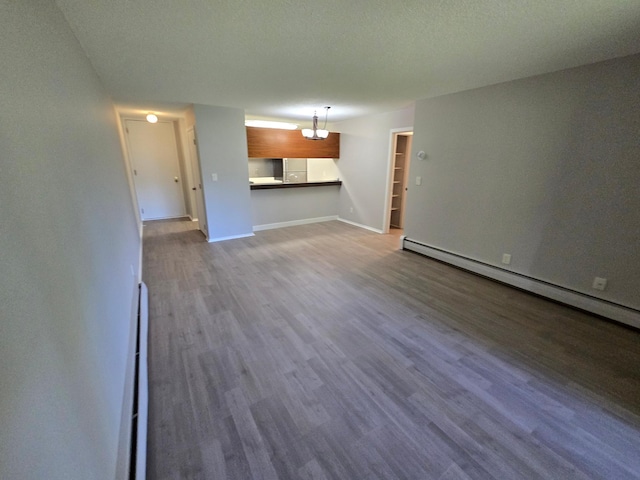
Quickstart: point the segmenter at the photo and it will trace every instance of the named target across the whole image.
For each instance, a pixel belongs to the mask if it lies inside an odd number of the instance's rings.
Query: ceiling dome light
[[[150,112],[150,113],[147,114],[146,119],[148,122],[153,124],[158,122],[158,117],[154,114]]]
[[[306,138],[312,140],[323,140],[327,138],[329,134],[329,131],[325,129],[327,121],[328,116],[329,106],[325,107],[326,112],[324,126],[325,128],[321,129],[318,129],[318,118],[315,111],[312,121],[312,129],[302,129],[302,135]]]

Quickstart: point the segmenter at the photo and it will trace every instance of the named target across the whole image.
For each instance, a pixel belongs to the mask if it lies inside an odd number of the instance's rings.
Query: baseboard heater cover
[[[141,480],[146,478],[147,429],[148,411],[148,291],[143,281],[140,285],[138,316],[136,334],[136,343],[133,409],[131,423],[131,447],[129,467],[129,480]]]
[[[536,294],[619,322],[640,329],[640,311],[621,305],[594,297],[521,274],[509,271],[450,252],[430,246],[402,235],[401,240],[401,248],[447,263],[460,268]]]

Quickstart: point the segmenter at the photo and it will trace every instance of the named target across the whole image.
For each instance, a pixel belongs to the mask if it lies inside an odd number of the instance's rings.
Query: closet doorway
[[[385,214],[385,232],[392,232],[404,229],[404,220],[408,179],[411,155],[411,145],[413,133],[412,129],[400,129],[392,131],[389,179],[387,203],[388,207]]]

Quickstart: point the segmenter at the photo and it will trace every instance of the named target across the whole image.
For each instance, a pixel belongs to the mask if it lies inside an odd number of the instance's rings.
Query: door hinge
[[[137,170],[135,169],[133,171],[135,176],[136,175],[137,177]]]
[[[125,127],[126,133],[130,133],[129,132],[128,126],[126,129]]]
[[[194,137],[193,142],[194,143],[192,144],[197,145],[196,139]]]
[[[141,213],[144,214],[144,208],[141,208]]]

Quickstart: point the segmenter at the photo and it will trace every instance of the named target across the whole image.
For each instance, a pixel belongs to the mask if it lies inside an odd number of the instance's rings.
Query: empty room
[[[604,0],[429,2],[244,1],[158,2],[150,1],[0,0],[0,267],[0,478],[5,479],[569,479],[640,479],[640,35],[640,3]]]

